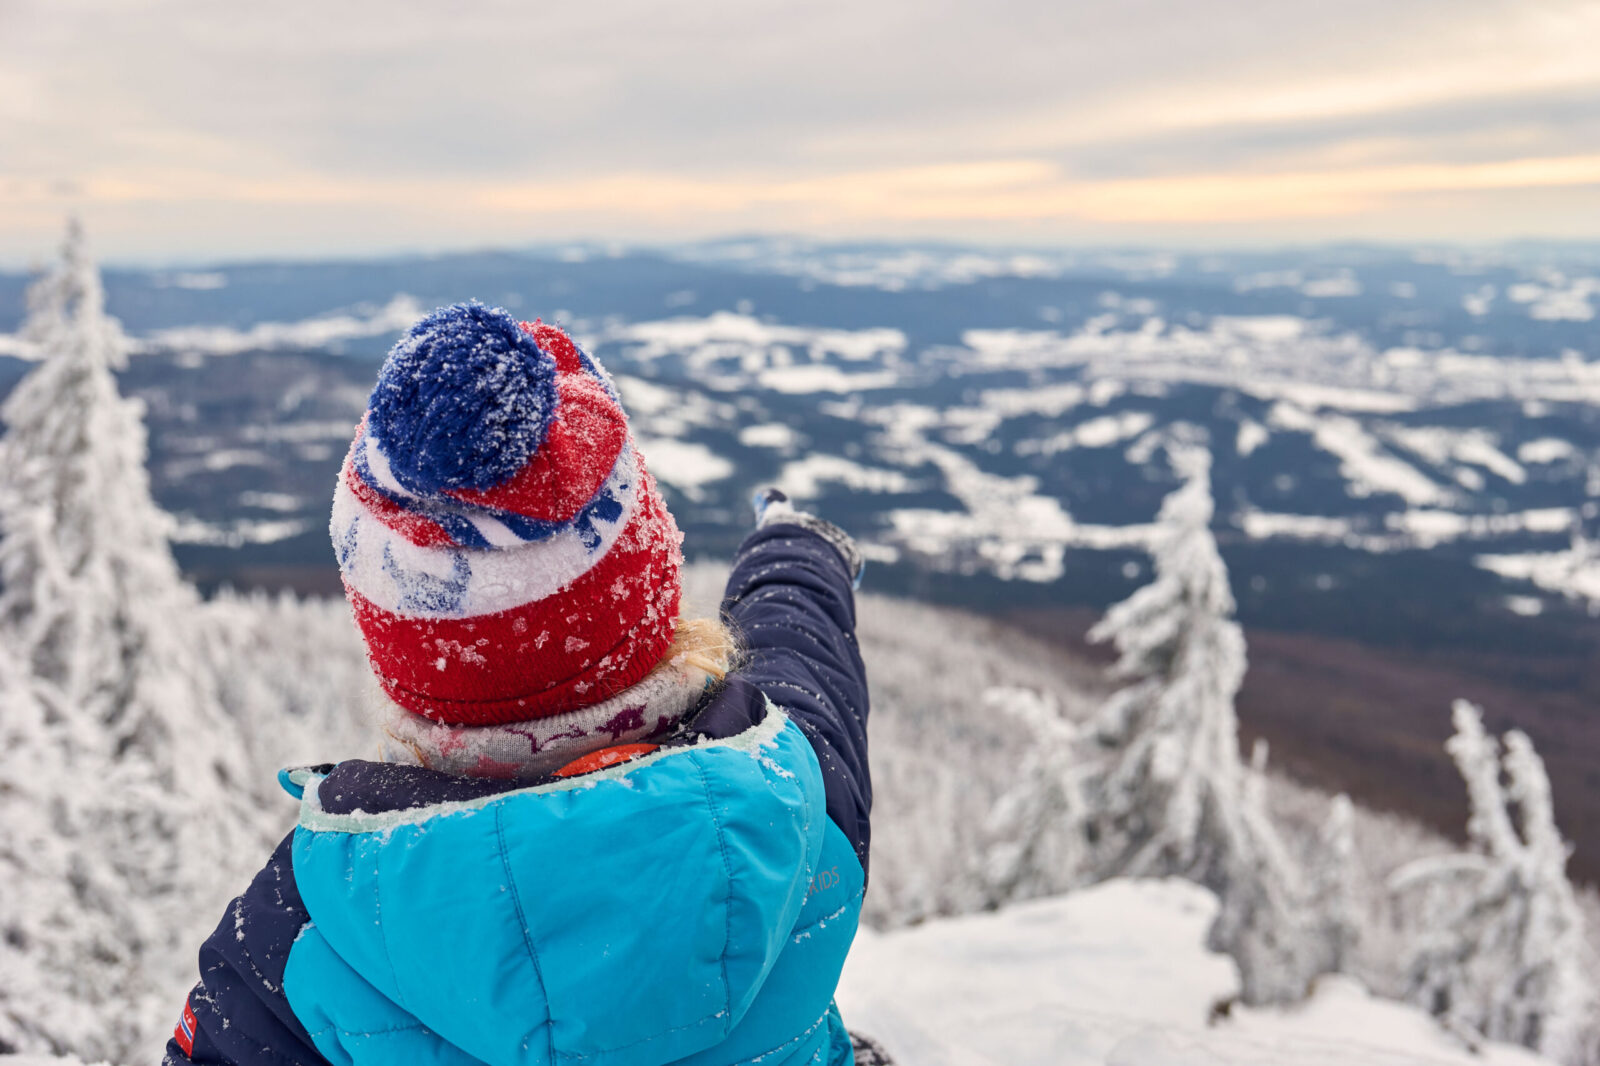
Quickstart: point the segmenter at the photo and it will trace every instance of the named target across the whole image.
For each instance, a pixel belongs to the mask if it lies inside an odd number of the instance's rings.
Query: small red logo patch
[[[192,1056],[197,1028],[197,1019],[188,1001],[186,1000],[182,1014],[174,1032],[174,1039],[186,1056]]]
[[[554,772],[554,776],[569,777],[592,772],[633,759],[657,750],[659,745],[647,743],[637,743],[612,746],[583,756],[571,762]]]

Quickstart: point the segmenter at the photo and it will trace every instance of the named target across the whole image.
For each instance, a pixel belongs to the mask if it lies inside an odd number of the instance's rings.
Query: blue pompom
[[[369,403],[369,424],[400,484],[413,493],[431,494],[450,489],[489,489],[515,474],[542,444],[557,406],[556,364],[506,311],[473,302],[439,308],[416,324],[388,353]]]

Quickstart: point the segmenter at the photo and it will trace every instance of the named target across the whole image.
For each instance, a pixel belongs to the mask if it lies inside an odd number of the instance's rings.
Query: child
[[[636,449],[609,377],[560,330],[470,303],[441,309],[420,322],[390,351],[336,488],[331,530],[347,593],[383,692],[383,758],[284,771],[284,787],[301,801],[300,821],[200,950],[200,977],[167,1050],[167,1064],[545,1064],[549,1066],[848,1062],[853,1048],[831,999],[860,914],[868,854],[867,686],[854,631],[853,584],[862,562],[850,538],[770,491],[758,500],[758,526],[737,553],[719,620],[679,617],[680,535]]]

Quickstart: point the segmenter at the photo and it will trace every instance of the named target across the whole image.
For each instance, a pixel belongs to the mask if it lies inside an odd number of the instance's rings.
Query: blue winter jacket
[[[299,823],[200,949],[200,977],[165,1056],[167,1064],[598,1066],[843,1063],[851,1047],[831,997],[857,925],[866,879],[870,798],[866,745],[867,687],[855,636],[851,574],[834,546],[798,525],[774,525],[752,533],[737,555],[722,611],[747,648],[747,659],[676,734],[654,752],[589,774],[516,785],[360,760],[292,772],[286,786],[302,797]]]

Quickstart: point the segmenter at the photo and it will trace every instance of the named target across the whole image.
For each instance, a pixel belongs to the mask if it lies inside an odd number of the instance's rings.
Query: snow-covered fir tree
[[[1306,878],[1312,897],[1312,909],[1326,956],[1318,968],[1326,972],[1348,972],[1352,969],[1363,923],[1358,884],[1360,861],[1354,838],[1354,807],[1348,795],[1341,793],[1332,798],[1309,861]]]
[[[1452,708],[1455,732],[1446,746],[1466,782],[1470,800],[1469,853],[1423,859],[1399,871],[1392,882],[1399,893],[1425,893],[1427,923],[1410,961],[1407,979],[1411,998],[1461,1034],[1523,1044],[1555,1060],[1575,1065],[1600,1061],[1595,1014],[1596,988],[1586,972],[1583,920],[1565,869],[1570,850],[1556,827],[1547,772],[1527,735],[1514,730],[1504,734],[1504,746],[1484,730],[1480,708],[1459,699]]]
[[[1024,727],[1031,742],[1011,788],[998,799],[985,826],[981,876],[989,906],[1058,893],[1071,888],[1081,872],[1082,842],[1080,786],[1084,765],[1077,749],[1078,727],[1064,718],[1054,697],[1029,689],[1011,687],[986,690],[983,701],[986,711],[1008,715]]]
[[[1240,966],[1242,999],[1253,1004],[1303,997],[1325,954],[1309,916],[1304,882],[1285,850],[1240,759],[1235,699],[1246,669],[1246,649],[1225,567],[1209,527],[1213,513],[1209,452],[1197,445],[1173,441],[1167,446],[1174,468],[1185,482],[1163,502],[1152,544],[1156,579],[1113,607],[1091,633],[1091,640],[1112,642],[1120,654],[1113,671],[1128,683],[1108,700],[1091,727],[1107,764],[1089,783],[1088,830],[1096,852],[1093,872],[1097,877],[1177,875],[1193,879],[1216,892],[1221,909],[1209,935],[1213,947],[1231,954]]]
[[[128,345],[116,320],[106,315],[99,273],[86,254],[81,227],[71,225],[59,265],[30,288],[23,333],[41,355],[38,367],[21,381],[0,410],[6,431],[0,448],[0,624],[30,670],[114,734],[118,750],[136,748],[163,762],[171,732],[137,691],[144,676],[162,671],[168,657],[181,654],[170,609],[188,609],[196,599],[179,577],[166,540],[169,521],[150,499],[141,405],[120,396],[112,371],[124,364]]]
[[[192,966],[192,947],[263,846],[259,782],[252,781],[240,732],[220,706],[213,677],[197,652],[199,598],[177,572],[166,538],[168,521],[150,497],[142,407],[119,395],[114,373],[129,348],[117,321],[106,315],[101,281],[78,226],[72,225],[57,265],[30,288],[24,332],[41,360],[0,408],[6,431],[0,442],[0,636],[39,702],[16,719],[39,736],[20,746],[30,763],[11,767],[4,780],[26,782],[24,790],[0,792],[0,821],[22,834],[41,816],[58,842],[8,871],[4,894],[56,900],[63,911],[31,926],[39,933],[11,946],[71,1003],[35,1020],[41,1032],[14,1029],[19,1046],[118,1058],[147,1057],[158,1036],[151,1020],[176,1011]],[[0,996],[25,994],[8,981]]]

